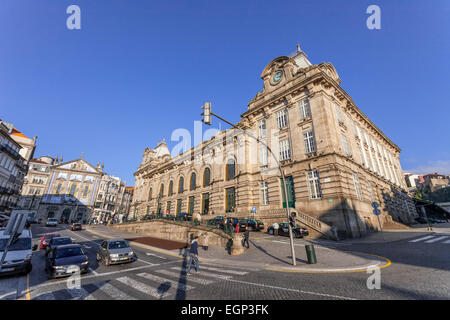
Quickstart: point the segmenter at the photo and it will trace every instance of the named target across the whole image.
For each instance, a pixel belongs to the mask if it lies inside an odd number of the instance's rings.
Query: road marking
[[[94,275],[98,275],[98,273],[91,268],[89,268],[89,272],[90,270]]]
[[[160,256],[152,253],[148,253],[147,251],[146,255],[149,256],[154,256],[162,259],[166,259],[168,258],[162,257]]]
[[[214,281],[200,278],[195,278],[190,276],[188,277],[187,278],[185,274],[177,274],[177,273],[166,270],[154,270],[159,273],[177,278],[189,279],[188,280],[188,282],[192,282],[197,283],[204,285],[208,285],[214,283]]]
[[[444,241],[443,243],[448,244],[450,244],[450,240],[446,240],[448,241]]]
[[[205,276],[220,279],[230,279],[231,277],[232,276],[217,274],[210,273],[208,272],[201,272],[201,271],[198,273],[194,273],[197,275],[200,273],[203,276]],[[187,272],[187,266],[186,268],[172,267],[171,269],[180,271]],[[195,268],[193,267],[190,269],[192,270]],[[199,268],[200,270],[200,267]]]
[[[228,269],[222,269],[210,267],[207,267],[202,265],[201,268],[213,271],[218,271],[224,273],[234,274],[239,275],[246,275],[248,272],[232,270]]]
[[[157,289],[153,287],[140,282],[133,279],[125,276],[120,278],[114,279],[128,286],[145,294],[147,294],[159,299],[164,298],[169,295],[167,293],[163,293],[159,294]]]
[[[425,237],[420,238],[413,240],[408,241],[410,242],[417,242],[432,238],[435,236],[427,236]]]
[[[56,300],[55,296],[50,292],[45,292],[41,293],[39,295],[35,296],[33,300]]]
[[[89,292],[82,288],[77,289],[75,288],[71,289],[67,289],[67,290],[72,297],[71,301],[72,300],[98,300],[92,296]]]
[[[424,242],[427,243],[431,243],[436,242],[440,240],[442,240],[448,238],[448,236],[439,236],[441,237],[437,237],[437,238],[426,241]]]
[[[158,264],[151,263],[141,259],[137,259],[137,260],[152,266],[160,265]]]
[[[164,283],[169,283],[174,287],[171,287],[177,290],[182,290],[184,291],[194,289],[194,287],[187,285],[184,283],[175,281],[157,276],[152,274],[147,273],[143,272],[145,273],[140,273],[136,275],[156,282],[160,282],[159,285],[163,284]]]
[[[110,284],[106,282],[104,283],[100,283],[92,284],[96,287],[102,292],[111,297],[112,299],[117,300],[136,300],[138,299],[132,297]]]

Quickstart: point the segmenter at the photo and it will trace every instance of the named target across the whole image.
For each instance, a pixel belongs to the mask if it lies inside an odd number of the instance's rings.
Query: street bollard
[[[317,263],[316,255],[315,254],[314,246],[312,245],[307,245],[305,246],[308,262],[308,264],[313,264]]]

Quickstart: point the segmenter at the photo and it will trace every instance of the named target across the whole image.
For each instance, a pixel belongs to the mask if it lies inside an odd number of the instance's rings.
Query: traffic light
[[[211,103],[209,102],[205,102],[205,103],[202,107],[203,111],[204,110],[202,114],[201,114],[203,117],[202,122],[208,125],[211,125]]]

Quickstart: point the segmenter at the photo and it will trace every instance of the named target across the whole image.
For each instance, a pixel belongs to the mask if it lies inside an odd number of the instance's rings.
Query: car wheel
[[[269,232],[270,235],[273,235],[274,233],[273,229],[270,229]]]

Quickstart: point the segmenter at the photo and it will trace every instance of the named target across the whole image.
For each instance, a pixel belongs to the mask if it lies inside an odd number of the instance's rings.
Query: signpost
[[[379,217],[379,216],[381,213],[382,212],[378,209],[379,205],[377,202],[372,202],[372,207],[374,208],[373,213],[374,214],[377,216],[378,221],[379,225],[383,240],[384,240],[384,236],[381,224]]]
[[[252,207],[251,213],[252,211],[253,215],[253,218],[255,218],[255,215],[257,211],[257,208],[256,207]]]
[[[20,212],[13,212],[4,231],[3,235],[8,235],[10,236],[8,240],[1,258],[0,263],[0,270],[1,270],[8,251],[8,247],[19,237],[23,230],[27,219],[27,214]]]

